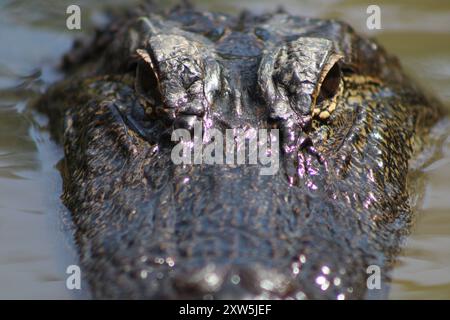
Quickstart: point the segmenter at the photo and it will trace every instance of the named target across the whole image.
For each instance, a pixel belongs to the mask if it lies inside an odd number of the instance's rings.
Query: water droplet
[[[272,281],[268,280],[262,280],[260,285],[261,287],[262,288],[269,291],[272,290],[273,290],[274,285],[273,285]]]
[[[173,267],[175,264],[175,262],[172,257],[168,257],[167,259],[166,257],[166,263],[170,266],[168,267]]]
[[[231,282],[235,285],[239,284],[240,282],[240,277],[237,275],[233,275],[231,278]]]
[[[299,259],[301,263],[305,263],[306,262],[306,258],[305,255],[301,254],[303,255],[300,255]]]
[[[301,291],[297,293],[295,297],[297,300],[304,300],[306,299],[306,295],[302,292]]]
[[[211,286],[216,286],[219,282],[219,277],[214,273],[209,273],[205,278],[206,282]]]
[[[323,266],[322,269],[323,274],[328,275],[330,272],[330,268],[327,266]]]
[[[335,286],[339,286],[341,283],[341,279],[339,277],[335,277],[333,282]]]

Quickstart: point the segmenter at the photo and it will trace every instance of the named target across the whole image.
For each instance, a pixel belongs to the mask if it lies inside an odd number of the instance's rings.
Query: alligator
[[[59,167],[63,180],[62,202],[70,212],[82,272],[93,298],[112,299],[357,299],[386,297],[389,290],[390,272],[412,225],[410,162],[429,144],[430,131],[444,115],[441,103],[426,93],[405,74],[397,58],[389,54],[374,40],[358,34],[347,24],[341,21],[294,16],[282,11],[257,15],[247,12],[237,15],[199,11],[184,5],[159,11],[144,5],[116,16],[89,38],[76,41],[61,63],[65,78],[50,86],[34,105],[49,118],[48,127],[54,139],[63,146],[64,156]],[[205,146],[215,142],[211,132],[265,130],[279,134],[269,137],[267,153],[279,155],[279,169],[271,174],[261,174],[262,164],[174,163],[173,149],[181,143],[185,151],[192,152],[192,141],[172,139],[176,128],[192,133],[196,125],[203,129],[198,143]],[[378,270],[381,286],[369,288],[370,269]]]

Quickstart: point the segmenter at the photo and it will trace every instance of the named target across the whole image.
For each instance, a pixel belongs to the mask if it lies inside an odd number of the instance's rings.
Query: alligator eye
[[[336,107],[338,92],[342,89],[341,82],[341,70],[339,65],[336,61],[332,64],[330,64],[330,68],[328,70],[324,70],[324,74],[319,86],[319,90],[316,97],[315,106],[313,110],[313,116],[318,116],[322,120],[328,119],[328,118],[335,109]]]
[[[150,111],[162,105],[162,96],[159,89],[159,81],[149,54],[144,50],[138,49],[137,52],[142,58],[138,63],[136,71],[135,85],[135,89],[138,94],[142,97],[150,109],[145,111]]]
[[[335,63],[328,72],[322,82],[320,88],[319,93],[316,100],[316,104],[321,104],[325,99],[330,99],[337,93],[339,86],[341,78],[341,72],[338,63]]]

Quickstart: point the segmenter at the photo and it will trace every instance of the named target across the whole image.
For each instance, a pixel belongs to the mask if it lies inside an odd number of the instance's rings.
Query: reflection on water
[[[74,36],[81,34],[65,29],[65,8],[72,2],[49,0],[37,2],[18,0],[0,2],[0,253],[0,298],[78,298],[65,288],[65,269],[68,264],[76,263],[76,255],[67,249],[71,247],[61,219],[63,210],[58,199],[62,183],[55,167],[61,154],[45,132],[38,129],[46,122],[26,109],[27,102],[58,76],[52,70],[62,53],[68,49]],[[398,55],[408,71],[426,87],[440,97],[446,105],[450,107],[450,29],[448,25],[450,18],[450,2],[436,0],[422,1],[398,1],[394,4],[389,1],[287,0],[282,3],[289,12],[311,16],[334,17],[350,22],[357,30],[376,37],[392,52]],[[418,213],[416,226],[393,274],[392,298],[450,298],[450,197],[450,139],[447,139],[442,149],[443,158],[426,168],[426,184],[422,210]],[[199,7],[234,13],[246,8],[258,13],[273,10],[278,7],[273,0],[243,1],[205,1],[198,2]],[[99,21],[100,9],[106,4],[116,5],[123,2],[118,0],[98,1],[77,1],[82,9],[83,33],[91,29],[91,20]],[[382,30],[370,31],[365,29],[366,9],[369,4],[378,4],[382,11]]]

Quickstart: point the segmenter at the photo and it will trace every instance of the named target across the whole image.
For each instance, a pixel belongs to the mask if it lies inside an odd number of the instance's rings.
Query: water
[[[67,265],[77,263],[67,232],[62,226],[61,219],[64,213],[60,203],[61,178],[55,167],[61,156],[59,148],[52,143],[45,131],[40,129],[45,123],[45,118],[35,115],[26,107],[30,100],[58,76],[53,69],[62,53],[69,49],[73,38],[92,29],[92,21],[101,22],[101,8],[107,5],[116,5],[123,1],[77,1],[82,10],[82,31],[70,31],[65,28],[66,8],[72,1],[0,1],[0,298],[54,298],[67,299],[88,297],[84,294],[75,294],[67,290],[65,285]],[[398,1],[394,4],[388,1],[324,1],[310,0],[300,1],[288,0],[283,2],[288,12],[311,16],[336,17],[349,22],[359,31],[378,38],[390,52],[397,54],[405,67],[425,88],[438,96],[446,105],[450,107],[450,2],[437,0],[419,1]],[[393,273],[393,281],[390,298],[399,299],[450,299],[450,196],[450,139],[447,138],[441,151],[443,158],[427,167],[425,177],[425,192],[422,208],[418,212],[415,227]],[[246,8],[254,12],[271,11],[278,7],[272,0],[242,1],[200,1],[198,7],[234,13]],[[366,9],[369,4],[378,4],[382,11],[382,30],[370,31],[366,29]]]

